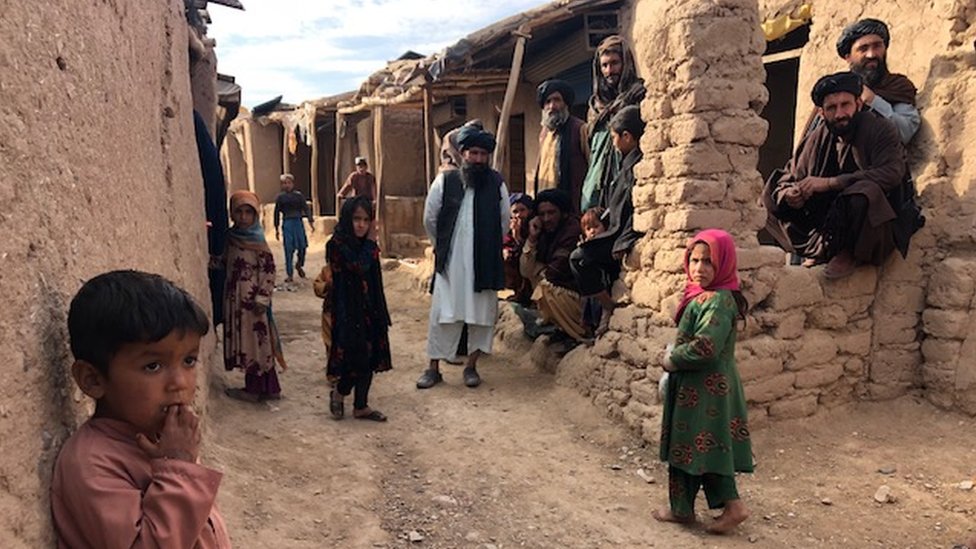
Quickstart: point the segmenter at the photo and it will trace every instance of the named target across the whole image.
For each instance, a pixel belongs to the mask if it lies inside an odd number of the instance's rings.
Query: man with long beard
[[[588,123],[590,162],[583,186],[580,208],[584,211],[599,204],[601,188],[613,181],[620,169],[622,157],[612,144],[609,123],[615,114],[625,107],[631,105],[639,105],[646,93],[643,80],[639,79],[631,51],[622,37],[614,35],[603,40],[596,50],[593,65],[593,94],[589,100]]]
[[[583,181],[588,167],[589,151],[586,127],[584,122],[570,113],[570,107],[574,104],[575,94],[570,84],[564,80],[552,79],[544,82],[538,87],[537,94],[538,103],[542,110],[542,126],[539,138],[539,160],[535,176],[534,193],[537,197],[541,191],[557,188],[563,190],[571,199],[573,211],[579,212]]]
[[[509,224],[508,191],[501,175],[488,167],[489,158],[495,147],[495,139],[492,134],[474,126],[465,126],[458,132],[456,141],[462,157],[460,170],[446,170],[437,175],[428,193],[424,214],[424,225],[430,239],[434,244],[435,274],[428,330],[427,351],[430,365],[415,384],[420,389],[430,388],[444,380],[439,370],[439,360],[455,360],[463,329],[467,324],[467,363],[462,376],[467,387],[477,387],[482,381],[475,367],[481,355],[491,353],[498,305],[496,292],[504,288],[504,271],[502,255],[502,241]]]
[[[859,263],[880,265],[894,248],[906,255],[911,236],[922,223],[917,211],[905,206],[913,201],[914,191],[906,163],[906,155],[895,127],[874,111],[865,108],[862,99],[863,86],[860,76],[849,71],[822,77],[813,88],[812,98],[823,121],[803,138],[787,167],[770,177],[763,195],[763,202],[771,216],[767,227],[783,248],[815,262],[828,262],[824,272],[827,278],[841,278],[852,274]]]
[[[877,19],[867,18],[855,22],[844,29],[837,43],[837,54],[848,63],[851,71],[861,76],[864,83],[864,88],[860,98],[865,105],[885,118],[897,128],[903,144],[907,144],[918,130],[920,123],[920,115],[915,105],[917,91],[915,86],[906,76],[889,72],[887,64],[887,51],[890,41],[889,29],[885,23]]]

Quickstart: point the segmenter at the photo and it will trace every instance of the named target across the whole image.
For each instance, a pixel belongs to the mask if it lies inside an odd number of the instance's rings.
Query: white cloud
[[[454,43],[469,33],[509,16],[544,4],[538,0],[496,0],[492,2],[477,0],[244,0],[246,12],[211,4],[210,11],[213,21],[208,34],[216,39],[220,72],[235,76],[243,89],[244,103],[250,106],[280,94],[293,103],[356,89],[366,77],[409,49],[428,55]]]

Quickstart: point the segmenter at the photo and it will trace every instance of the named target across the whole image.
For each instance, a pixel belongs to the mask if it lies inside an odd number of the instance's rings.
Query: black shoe
[[[437,384],[442,382],[443,378],[440,372],[428,368],[416,382],[416,387],[419,389],[425,389],[430,388]]]
[[[479,375],[474,367],[466,367],[463,372],[464,384],[468,387],[473,388],[479,386],[481,383],[481,379]]]

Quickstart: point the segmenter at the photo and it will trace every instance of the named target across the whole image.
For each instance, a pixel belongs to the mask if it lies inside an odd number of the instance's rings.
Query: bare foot
[[[722,514],[718,517],[714,523],[705,529],[710,533],[720,535],[724,535],[732,532],[735,528],[749,517],[749,511],[740,499],[727,501],[726,506]]]
[[[681,524],[690,524],[695,522],[695,516],[683,517],[674,515],[669,508],[662,508],[652,511],[652,518],[661,522],[669,522]]]

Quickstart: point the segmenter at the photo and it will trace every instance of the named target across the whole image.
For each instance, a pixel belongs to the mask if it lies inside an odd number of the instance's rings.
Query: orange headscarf
[[[256,213],[255,223],[249,227],[240,227],[234,224],[227,233],[229,242],[241,248],[270,253],[271,251],[264,236],[263,229],[257,216],[261,210],[259,197],[251,191],[240,190],[233,193],[230,198],[230,207],[231,215],[238,207],[246,205],[252,207]]]

